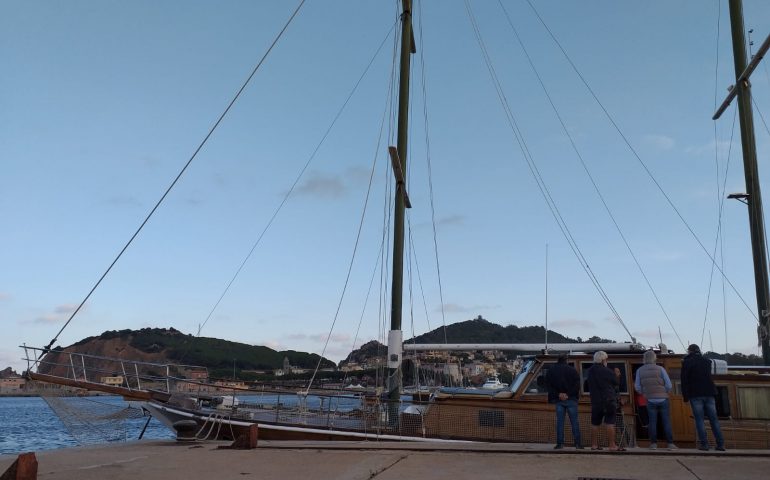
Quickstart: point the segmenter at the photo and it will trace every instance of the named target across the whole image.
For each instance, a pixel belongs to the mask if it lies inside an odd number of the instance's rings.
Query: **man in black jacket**
[[[724,441],[717,416],[715,402],[717,391],[711,376],[711,361],[702,356],[699,346],[692,343],[688,348],[688,354],[683,360],[681,374],[682,393],[684,401],[690,403],[695,421],[699,450],[709,450],[709,446],[704,423],[704,415],[708,417],[716,443],[716,450],[724,451]]]
[[[579,376],[575,368],[567,364],[567,356],[563,354],[558,357],[557,363],[550,368],[547,373],[548,393],[548,402],[556,404],[556,420],[557,442],[554,449],[562,449],[564,444],[564,423],[565,411],[569,417],[576,449],[582,449],[577,410],[580,381]]]

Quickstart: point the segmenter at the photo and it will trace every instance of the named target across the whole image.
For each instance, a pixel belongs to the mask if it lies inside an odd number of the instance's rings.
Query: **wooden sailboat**
[[[545,378],[558,350],[571,352],[570,361],[584,378],[591,364],[591,351],[612,349],[610,366],[621,370],[621,433],[631,445],[644,444],[646,433],[632,386],[634,373],[642,364],[643,347],[635,342],[622,344],[437,345],[411,347],[438,350],[452,347],[462,350],[492,349],[543,353],[522,358],[522,366],[507,389],[442,389],[429,403],[411,402],[401,397],[400,371],[404,348],[401,327],[403,286],[404,212],[410,206],[406,186],[410,55],[415,52],[411,23],[411,0],[402,0],[398,138],[397,146],[389,148],[397,189],[394,210],[393,268],[391,310],[391,329],[388,336],[387,366],[389,370],[386,395],[329,395],[319,391],[292,392],[279,390],[267,392],[272,400],[221,404],[216,401],[221,392],[203,392],[204,383],[191,380],[184,372],[185,366],[163,365],[98,358],[78,353],[25,347],[30,364],[29,377],[34,380],[121,395],[128,399],[140,401],[151,414],[173,428],[183,422],[194,422],[196,438],[234,439],[256,423],[261,438],[335,440],[551,442],[555,436],[551,408],[546,401]],[[720,370],[714,377],[720,392],[720,402],[728,448],[770,448],[770,413],[767,400],[770,396],[770,376],[756,372],[730,373]],[[683,446],[694,445],[694,428],[680,393],[678,383],[682,357],[662,348],[659,359],[674,381],[675,389],[671,400],[675,442]],[[590,407],[587,392],[583,387],[579,407],[581,424],[587,432]],[[123,381],[115,386],[99,381],[105,371],[119,372]],[[94,360],[115,362],[112,367],[94,370],[88,365]],[[227,389],[233,395],[246,388],[232,386]]]

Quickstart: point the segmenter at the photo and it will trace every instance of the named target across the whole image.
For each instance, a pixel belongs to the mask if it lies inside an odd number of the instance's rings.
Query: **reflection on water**
[[[0,397],[0,454],[14,454],[22,452],[54,449],[79,445],[67,429],[42,398],[36,397]],[[143,438],[157,439],[173,438],[173,434],[165,427],[156,420],[152,419]],[[136,440],[145,424],[147,419],[140,418],[125,420],[125,440]],[[121,397],[91,397],[97,401],[121,407],[129,406]]]

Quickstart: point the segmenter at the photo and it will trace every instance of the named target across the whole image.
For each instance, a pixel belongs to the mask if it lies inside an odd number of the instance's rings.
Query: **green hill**
[[[158,361],[159,357],[171,363],[204,366],[210,369],[232,369],[234,364],[238,370],[268,370],[281,368],[285,357],[289,359],[290,365],[302,368],[315,368],[319,360],[319,355],[291,350],[277,351],[265,346],[252,345],[209,337],[198,337],[180,332],[173,328],[145,328],[138,330],[107,331],[98,336],[86,338],[65,349],[97,355],[111,356],[109,350],[130,347],[131,351],[140,352],[148,357],[148,361]],[[321,363],[321,368],[333,367],[336,363],[324,358]],[[109,343],[109,348],[104,348]]]

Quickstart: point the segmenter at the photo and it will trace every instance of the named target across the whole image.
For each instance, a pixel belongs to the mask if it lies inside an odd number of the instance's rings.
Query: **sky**
[[[631,334],[645,345],[663,341],[675,352],[694,342],[710,350],[756,353],[756,310],[746,207],[733,200],[724,203],[717,260],[735,289],[725,285],[689,229],[713,252],[723,193],[745,192],[737,129],[732,140],[734,104],[716,125],[710,117],[734,80],[727,5],[725,0],[533,1],[533,5],[602,104],[596,102],[525,0],[468,2],[490,61],[485,62],[464,0],[425,0],[416,2],[408,165],[409,225],[403,323],[405,337],[478,316],[503,325],[544,325],[567,336],[631,340],[584,271],[545,203],[505,114],[507,104],[536,167],[587,264]],[[380,257],[382,239],[389,237],[390,178],[386,146],[395,144],[394,106],[390,97],[397,1],[307,1],[184,174],[56,343],[64,346],[108,330],[166,327],[244,343],[315,352],[337,361],[368,340],[385,337],[389,325],[390,253]],[[0,223],[0,367],[25,368],[18,345],[46,345],[82,301],[193,154],[290,17],[300,1],[114,1],[26,2],[0,1]],[[770,120],[770,67],[761,64],[752,78],[761,187],[767,192],[769,134],[761,116]],[[770,2],[746,0],[743,11],[757,49],[770,31]],[[593,180],[654,291],[654,296],[595,190]],[[510,25],[514,26],[560,117],[555,113]],[[605,115],[604,108],[643,162],[643,166]],[[505,103],[498,96],[487,65],[495,71]],[[243,267],[224,297],[223,292],[242,263]]]

